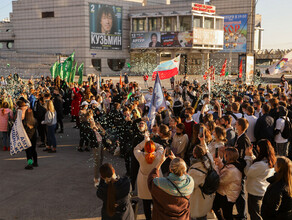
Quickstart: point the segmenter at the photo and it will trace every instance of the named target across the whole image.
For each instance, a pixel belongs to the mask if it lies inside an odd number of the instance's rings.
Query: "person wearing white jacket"
[[[55,131],[57,120],[57,114],[54,107],[52,100],[49,100],[47,104],[47,111],[45,115],[45,120],[41,122],[41,124],[45,124],[47,125],[48,133],[47,135],[48,139],[48,146],[42,151],[48,151],[48,153],[56,153],[56,142]],[[51,148],[52,146],[52,150]]]
[[[151,209],[152,197],[148,187],[147,180],[150,173],[157,165],[160,161],[164,151],[164,148],[160,145],[152,141],[144,140],[134,148],[134,154],[140,165],[137,181],[138,191],[138,197],[143,200],[143,207],[146,219],[147,220],[151,220]],[[160,174],[162,177],[162,173],[160,169]]]
[[[212,166],[214,168],[215,166],[212,155],[210,154],[205,146],[198,145],[193,149],[193,154],[194,158],[191,161],[191,166],[188,172],[189,175],[193,178],[194,182],[194,190],[190,198],[190,214],[191,220],[207,220],[207,214],[211,211],[213,203],[215,197],[215,193],[210,195],[203,194],[200,188],[204,184],[206,176],[203,172],[207,173],[209,168]]]
[[[248,211],[250,215],[251,220],[262,220],[261,214],[261,208],[263,197],[269,184],[266,179],[274,175],[274,166],[276,162],[276,158],[273,146],[271,144],[267,139],[261,139],[257,144],[257,150],[259,153],[256,158],[253,154],[252,147],[246,149],[245,155],[246,166],[244,170],[245,174],[247,178],[246,183],[246,189],[248,193]]]

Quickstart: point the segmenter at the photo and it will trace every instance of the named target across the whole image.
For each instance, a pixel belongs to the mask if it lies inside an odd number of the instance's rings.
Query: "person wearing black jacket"
[[[270,106],[266,104],[264,104],[262,108],[262,114],[264,114],[260,117],[258,119],[256,123],[254,131],[254,135],[256,139],[256,141],[258,141],[262,139],[267,139],[272,143],[274,143],[274,121],[273,117],[269,116]]]
[[[39,97],[35,104],[33,114],[34,112],[34,117],[35,117],[37,121],[37,125],[38,133],[40,137],[41,141],[41,145],[38,147],[46,147],[46,140],[47,134],[46,125],[40,123],[45,120],[45,115],[47,110],[46,109],[44,106],[44,100],[42,96],[40,94]]]
[[[248,137],[245,133],[249,125],[248,121],[244,118],[238,118],[236,122],[235,127],[238,136],[235,144],[235,148],[238,150],[239,156],[238,161],[241,165],[242,167],[246,167],[246,163],[244,159],[246,149],[252,145]],[[242,188],[239,196],[236,202],[236,206],[238,213],[236,217],[236,219],[247,219],[246,203],[245,199],[246,200],[244,188],[244,178],[242,178]]]
[[[261,209],[261,214],[264,220],[292,220],[292,172],[291,174],[292,167],[292,161],[285,157],[278,157],[275,167],[275,171],[276,171],[275,175],[267,179],[270,184],[266,191],[263,199],[263,203]]]
[[[141,120],[142,119],[138,119],[134,121],[132,126],[133,134],[133,138],[131,154],[131,175],[130,173],[132,189],[135,190],[135,186],[140,166],[139,163],[134,154],[134,148],[145,139],[145,135],[148,133],[147,128],[146,122]]]
[[[117,176],[115,171],[111,164],[105,163],[100,168],[100,174],[102,178],[99,185],[96,193],[97,197],[103,201],[103,205],[101,211],[102,219],[107,220],[130,220],[135,219],[134,214],[130,200],[131,185],[128,177],[121,178]]]
[[[32,109],[28,108],[25,113],[25,117],[23,121],[24,128],[28,137],[29,137],[32,146],[25,150],[28,164],[24,169],[31,170],[34,168],[32,167],[38,167],[38,161],[36,149],[37,136],[36,131],[36,126],[37,124],[35,118],[34,118]]]
[[[60,123],[60,129],[59,133],[63,133],[64,131],[63,126],[64,128],[63,123],[63,100],[62,96],[61,96],[58,88],[55,88],[54,91],[53,98],[53,102],[55,109],[57,113],[57,120],[56,131],[58,130],[58,126]]]

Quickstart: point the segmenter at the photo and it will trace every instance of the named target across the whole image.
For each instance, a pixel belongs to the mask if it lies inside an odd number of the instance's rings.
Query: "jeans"
[[[59,127],[59,123],[60,125],[61,131],[63,131],[63,126],[64,128],[63,123],[63,118],[62,117],[58,117],[57,115],[57,120],[56,129],[57,131]]]
[[[245,181],[246,180],[242,179],[242,188],[239,196],[236,201],[236,208],[238,213],[237,218],[238,219],[247,219],[246,202],[246,197],[244,188],[245,186]]]
[[[147,200],[143,199],[143,206],[144,212],[146,219],[147,220],[151,220],[151,208],[152,200]]]
[[[217,193],[216,194],[215,199],[213,203],[213,210],[215,213],[218,220],[233,220],[233,216],[232,214],[234,203],[228,201],[227,196],[222,196],[221,194]]]
[[[249,194],[248,195],[248,211],[250,215],[251,220],[262,220],[261,213],[261,209],[263,197],[261,196],[256,196]]]
[[[2,134],[3,141],[2,144],[3,142],[3,147],[9,147],[10,145],[9,135],[8,132],[1,132]]]
[[[56,148],[56,144],[57,146],[56,141],[55,132],[56,124],[50,126],[49,125],[47,126],[48,130],[48,137],[47,135],[48,141],[48,145],[49,147],[53,146],[53,148]]]
[[[94,178],[97,179],[98,179],[100,175],[100,171],[99,170],[103,160],[103,147],[100,143],[100,146],[97,148],[93,148],[93,154],[94,170]]]
[[[276,145],[275,150],[277,155],[282,156],[286,156],[287,158],[289,151],[289,142],[285,143],[276,143]]]
[[[46,144],[47,131],[46,126],[46,125],[39,123],[38,124],[38,133],[40,137],[42,144]]]
[[[26,151],[26,154],[27,160],[32,159],[34,164],[37,164],[38,163],[37,158],[36,145],[37,141],[37,137],[36,132],[30,140],[32,145],[32,146],[24,151]]]

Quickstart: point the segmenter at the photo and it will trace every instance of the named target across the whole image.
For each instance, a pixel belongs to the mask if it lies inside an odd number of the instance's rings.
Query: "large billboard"
[[[102,4],[97,4],[89,3],[90,11],[90,49],[114,50],[122,50],[122,7]]]
[[[196,47],[196,45],[217,45],[222,46],[224,41],[223,38],[223,30],[202,29],[200,29],[194,28],[193,41],[194,47]]]
[[[137,48],[144,48],[161,47],[161,39],[160,32],[149,32],[145,33],[132,33],[131,36],[131,47],[132,49]]]
[[[220,52],[228,52],[232,49],[233,52],[241,52],[245,53],[246,52],[247,42],[247,28],[248,14],[233,14],[229,15],[220,15],[224,17],[224,46],[222,51]],[[233,45],[236,44],[235,48]]]
[[[161,32],[163,33],[157,32],[148,32],[146,33],[132,33],[131,36],[131,49],[140,48],[148,48],[167,47],[192,47],[193,36],[193,32]]]
[[[193,36],[192,32],[163,32],[165,33],[161,33],[161,41],[162,47],[192,47],[192,44]]]

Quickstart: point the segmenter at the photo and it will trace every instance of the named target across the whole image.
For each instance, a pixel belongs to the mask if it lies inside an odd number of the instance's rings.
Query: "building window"
[[[198,16],[194,16],[194,27],[197,28],[201,28],[203,27],[202,23],[203,25],[202,18],[203,17]]]
[[[113,71],[120,71],[124,68],[125,64],[125,59],[108,59],[107,61],[109,68]]]
[[[3,43],[1,41],[0,45],[0,49],[3,49]]]
[[[9,42],[8,41],[7,46],[8,49],[12,49],[14,45],[14,43],[13,42]]]
[[[177,31],[177,17],[164,17],[164,23],[163,21],[164,27],[164,31]]]
[[[218,19],[217,17],[216,22],[216,29],[223,29],[223,25],[224,21],[223,19]]]
[[[147,25],[146,18],[135,18],[134,20],[133,18],[133,22],[132,20],[133,24],[132,30],[133,32],[146,31],[147,29]]]
[[[148,31],[161,31],[161,26],[162,28],[161,22],[161,18],[148,18]]]
[[[7,29],[6,32],[11,32],[11,29]]]
[[[100,72],[101,70],[101,59],[92,59],[92,64],[95,69]]]
[[[51,12],[42,12],[42,18],[49,18],[54,17],[54,11],[49,11]]]
[[[190,16],[181,16],[180,18],[179,16],[180,26],[180,31],[191,31],[192,20],[191,22],[192,17]]]
[[[211,18],[205,17],[204,26],[205,29],[214,29],[214,18]]]

